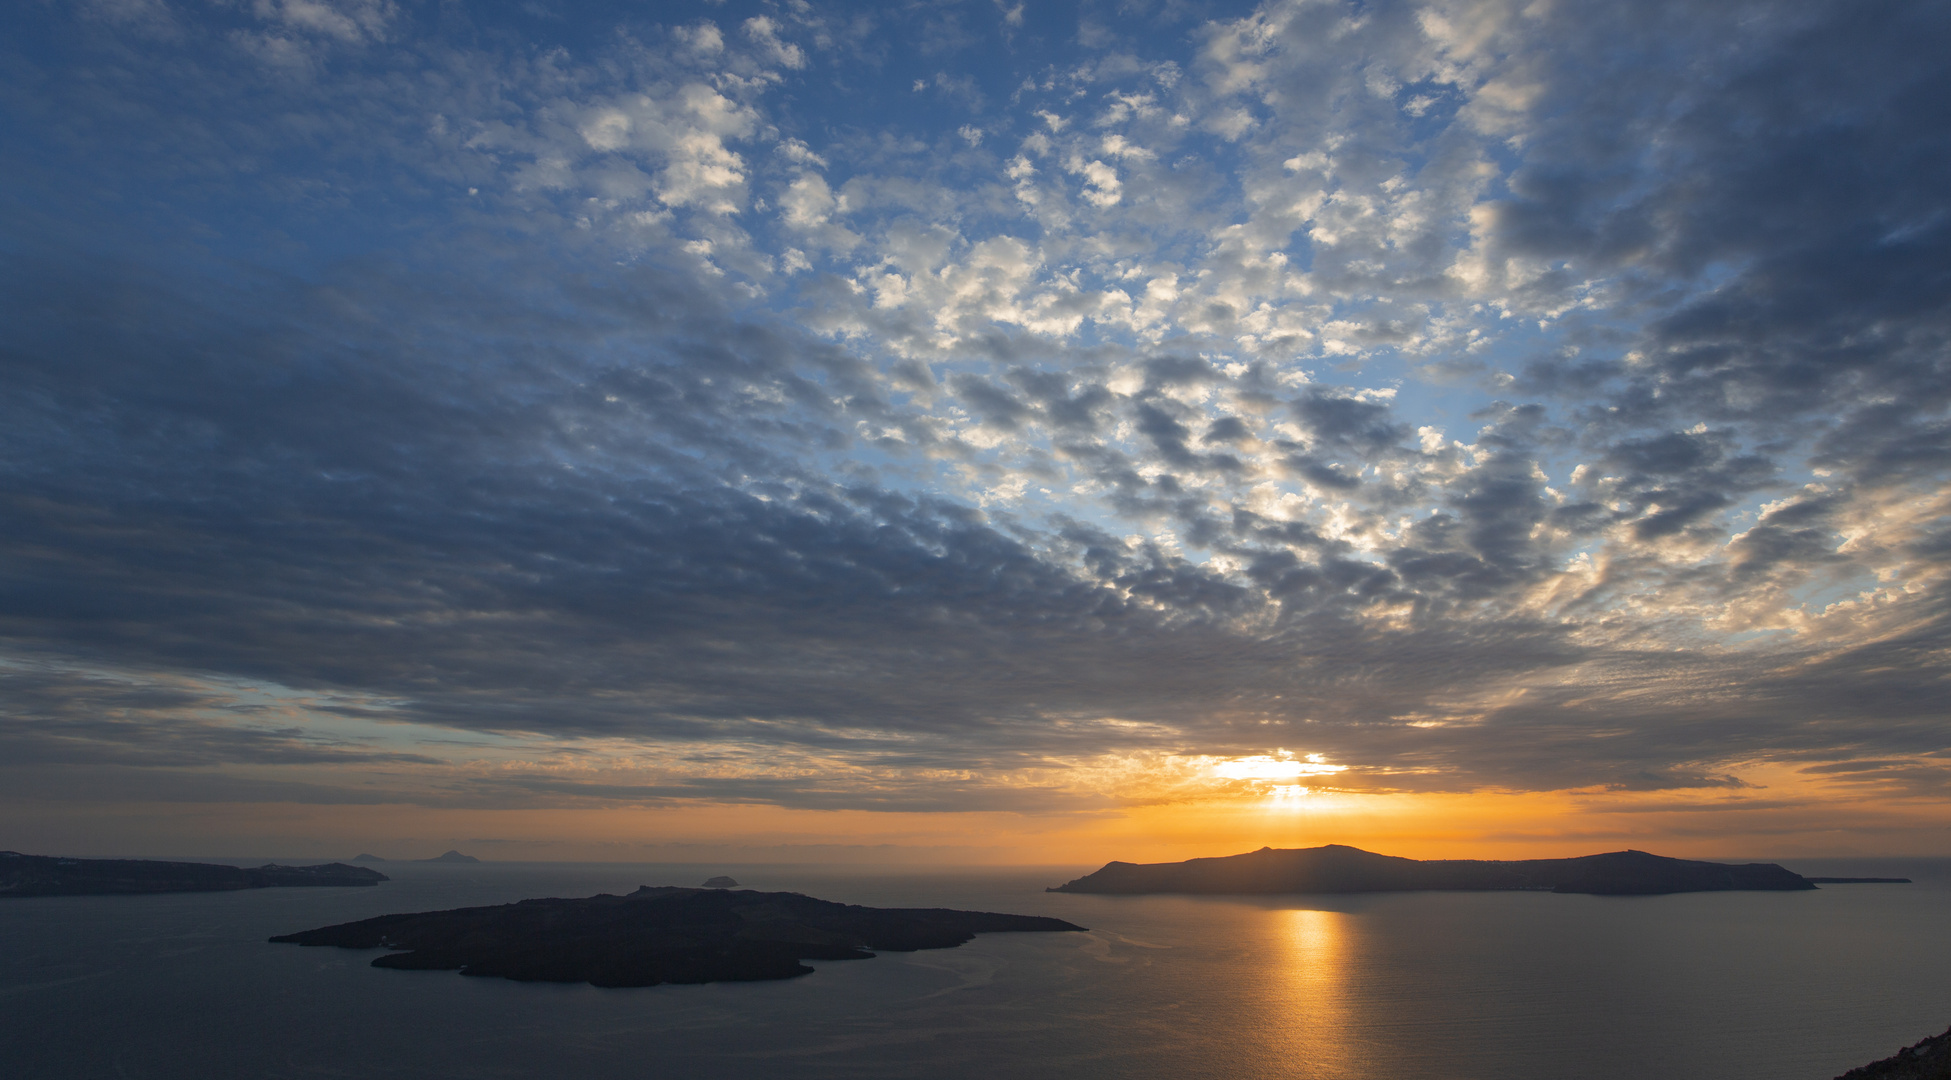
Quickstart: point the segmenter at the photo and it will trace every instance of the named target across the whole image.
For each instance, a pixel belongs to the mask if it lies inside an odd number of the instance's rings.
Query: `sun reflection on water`
[[[1284,949],[1279,979],[1269,996],[1279,1033],[1275,1041],[1290,1068],[1285,1075],[1328,1079],[1358,1076],[1348,989],[1350,971],[1349,924],[1352,917],[1342,911],[1292,910],[1268,913],[1276,920],[1276,933]]]

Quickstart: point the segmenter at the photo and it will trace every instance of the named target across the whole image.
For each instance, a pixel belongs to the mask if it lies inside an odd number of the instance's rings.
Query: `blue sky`
[[[1888,848],[1941,851],[1946,777],[1946,513],[1951,19],[1936,4],[1362,3],[439,5],[373,0],[104,0],[16,5],[4,18],[0,465],[0,771],[40,820],[117,821],[118,808],[273,804],[506,810],[753,806],[812,812],[1074,815],[1268,794],[1214,763],[1286,752],[1342,765],[1320,792],[1374,800],[1482,793],[1681,799],[1786,816],[1749,834],[1847,850],[1837,819]],[[48,834],[125,849],[115,824]]]

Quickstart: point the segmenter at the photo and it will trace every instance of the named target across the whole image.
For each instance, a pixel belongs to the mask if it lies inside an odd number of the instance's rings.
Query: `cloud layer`
[[[1289,749],[1348,766],[1328,783],[1368,791],[1737,788],[1781,767],[1838,792],[1941,799],[1951,763],[1945,701],[1951,366],[1951,16],[1936,4],[1729,5],[1301,2],[1190,16],[1178,8],[828,10],[801,3],[561,20],[326,0],[218,8],[153,0],[9,15],[0,356],[0,769],[66,797],[580,806],[699,799],[810,808],[1080,810],[1238,790],[1210,762]]]

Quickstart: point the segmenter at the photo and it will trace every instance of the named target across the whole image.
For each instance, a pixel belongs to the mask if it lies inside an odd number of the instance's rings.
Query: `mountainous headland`
[[[814,971],[800,961],[866,959],[878,952],[957,947],[980,933],[1081,931],[1085,928],[1054,918],[943,909],[880,909],[823,901],[796,893],[644,886],[624,897],[606,894],[580,899],[533,899],[505,905],[384,916],[270,938],[272,942],[357,949],[394,949],[371,962],[376,967],[413,970],[457,970],[466,975],[502,977],[520,981],[585,982],[604,987],[640,987],[660,984],[786,979]]]
[[[339,863],[307,866],[266,865],[250,869],[220,864],[114,859],[81,859],[26,855],[6,850],[0,853],[0,897],[132,894],[229,891],[273,887],[314,886],[371,886],[390,879],[376,870]]]
[[[1417,860],[1378,854],[1342,845],[1297,849],[1264,849],[1239,855],[1154,864],[1111,862],[1098,871],[1046,891],[1122,895],[1161,893],[1216,894],[1344,893],[1363,892],[1529,890],[1606,895],[1645,895],[1703,891],[1750,890],[1782,891],[1816,889],[1811,881],[1774,864],[1725,864],[1669,858],[1633,850],[1573,858],[1502,861],[1478,860]]]

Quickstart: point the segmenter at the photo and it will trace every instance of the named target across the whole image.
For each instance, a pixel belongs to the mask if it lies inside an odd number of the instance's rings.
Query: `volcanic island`
[[[388,948],[371,966],[407,970],[456,970],[466,975],[615,987],[783,979],[813,973],[802,961],[870,959],[877,952],[959,947],[980,933],[1083,931],[1087,929],[1056,918],[942,909],[880,909],[825,901],[790,892],[646,886],[624,896],[605,894],[580,899],[532,899],[504,905],[383,916],[271,938],[272,942],[354,949]]]
[[[219,864],[126,859],[83,859],[30,855],[0,850],[0,897],[29,897],[231,891],[275,887],[373,886],[390,879],[376,870],[339,863],[305,866],[266,865],[250,868]]]
[[[1112,862],[1095,872],[1046,891],[1053,892],[1128,895],[1161,893],[1246,895],[1250,894],[1526,890],[1605,895],[1642,895],[1731,890],[1792,891],[1816,889],[1816,883],[1773,863],[1727,864],[1677,859],[1631,850],[1573,858],[1501,861],[1483,860],[1420,860],[1377,854],[1341,844],[1301,849],[1264,849],[1239,855],[1154,864]]]

